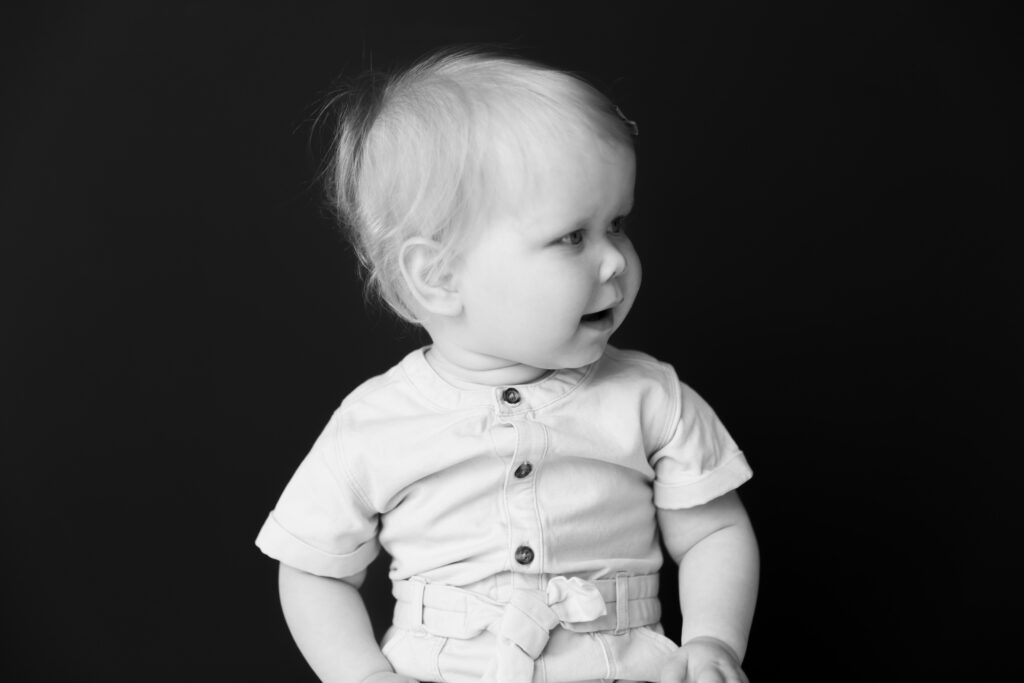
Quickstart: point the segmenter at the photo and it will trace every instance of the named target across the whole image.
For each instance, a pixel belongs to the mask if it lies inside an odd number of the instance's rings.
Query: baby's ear
[[[402,244],[400,255],[400,265],[402,274],[408,290],[424,310],[435,315],[448,316],[458,316],[462,310],[462,303],[458,291],[453,285],[453,272],[442,260],[442,246],[428,238],[411,238]]]

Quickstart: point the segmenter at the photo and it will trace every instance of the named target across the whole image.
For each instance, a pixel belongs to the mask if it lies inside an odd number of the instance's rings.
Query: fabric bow
[[[552,630],[560,624],[592,621],[606,614],[607,610],[603,597],[595,585],[576,577],[570,578],[559,576],[551,579],[544,590],[516,589],[498,619],[486,627],[497,634],[498,641],[496,656],[483,677],[482,683],[532,683],[535,662],[546,646]]]

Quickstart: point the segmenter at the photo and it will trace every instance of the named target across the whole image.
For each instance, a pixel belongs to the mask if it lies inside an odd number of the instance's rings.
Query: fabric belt
[[[532,683],[535,659],[544,651],[552,630],[558,626],[574,632],[609,631],[620,635],[632,628],[653,625],[660,621],[661,608],[657,597],[659,576],[655,574],[636,576],[620,573],[613,578],[592,581],[556,576],[549,581],[545,589],[513,589],[508,602],[500,602],[464,589],[438,584],[429,584],[419,577],[393,583],[393,594],[396,599],[394,625],[413,630],[423,629],[436,636],[469,640],[486,630],[498,637],[497,652],[481,683]]]

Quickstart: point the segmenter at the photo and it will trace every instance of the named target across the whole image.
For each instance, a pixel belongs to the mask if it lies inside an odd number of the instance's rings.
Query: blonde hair
[[[571,142],[592,143],[594,138],[632,147],[632,127],[606,97],[579,77],[526,60],[487,52],[462,50],[437,53],[400,72],[344,93],[337,101],[341,106],[328,174],[328,196],[364,268],[368,291],[379,296],[401,317],[415,323],[400,268],[400,250],[408,238],[419,237],[435,241],[441,248],[434,268],[441,267],[457,253],[460,241],[469,227],[506,203],[517,182],[529,176],[531,166],[550,145]]]

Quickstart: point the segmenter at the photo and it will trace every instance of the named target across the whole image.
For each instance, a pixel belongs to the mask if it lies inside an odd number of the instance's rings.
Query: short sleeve
[[[257,536],[256,545],[267,555],[285,564],[316,575],[338,578],[351,576],[365,569],[379,553],[380,548],[377,540],[378,516],[343,471],[340,454],[341,447],[338,420],[332,420],[297,469]]]
[[[679,381],[678,414],[673,417],[676,422],[666,443],[651,456],[650,461],[655,471],[654,490],[654,502],[657,507],[668,509],[688,508],[706,503],[738,487],[752,477],[752,472],[743,454],[709,405],[693,389]]]

